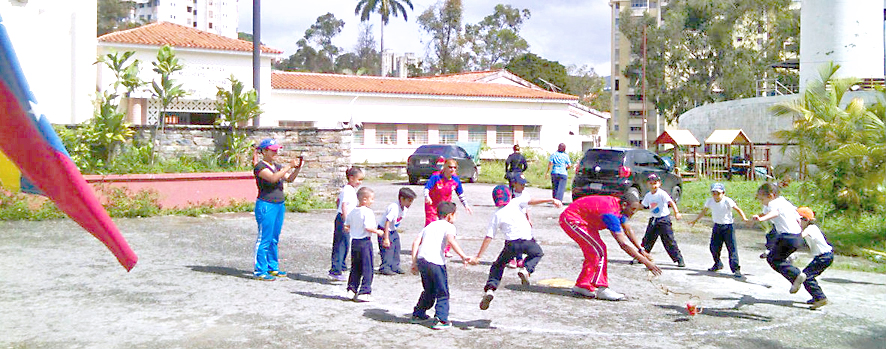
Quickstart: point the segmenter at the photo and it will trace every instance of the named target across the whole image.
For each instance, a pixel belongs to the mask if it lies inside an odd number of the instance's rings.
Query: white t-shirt
[[[670,214],[668,203],[672,200],[668,193],[663,190],[659,189],[654,192],[650,191],[645,195],[642,201],[642,205],[649,208],[653,217],[658,218],[664,217]]]
[[[445,261],[443,253],[444,248],[447,243],[446,236],[451,235],[456,236],[456,229],[454,225],[443,219],[429,223],[419,234],[421,237],[421,243],[418,250],[417,257],[437,265],[445,265]]]
[[[800,216],[797,212],[797,208],[783,197],[780,196],[772,200],[763,210],[764,215],[777,210],[778,215],[770,220],[778,233],[800,234],[802,230],[799,223]]]
[[[714,198],[708,198],[703,206],[711,210],[712,219],[715,224],[734,224],[733,209],[736,205],[734,201],[729,197],[723,196],[719,202],[715,201]]]
[[[806,242],[809,246],[812,254],[816,256],[829,252],[833,250],[831,246],[827,242],[823,234],[819,228],[815,225],[809,224],[806,229],[802,231],[802,235]]]
[[[348,214],[344,224],[349,227],[349,232],[351,240],[370,237],[372,233],[366,230],[368,228],[373,229],[377,228],[376,219],[372,210],[365,206],[358,206]]]
[[[493,238],[496,232],[501,232],[505,234],[505,237],[508,241],[521,239],[532,240],[531,228],[525,212],[531,198],[529,194],[525,194],[510,200],[508,204],[500,208],[493,214],[487,228],[486,237]]]
[[[341,189],[338,198],[338,213],[343,213],[343,208],[345,208],[348,213],[355,208],[358,203],[358,199],[356,193],[356,188],[346,183]]]
[[[387,207],[380,226],[385,227],[386,222],[392,222],[391,227],[392,230],[397,231],[399,230],[400,222],[404,216],[407,210],[407,208],[400,206],[399,203],[390,203]]]

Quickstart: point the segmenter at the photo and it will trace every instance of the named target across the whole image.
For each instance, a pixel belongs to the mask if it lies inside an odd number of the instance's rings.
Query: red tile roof
[[[284,89],[310,91],[324,91],[391,94],[452,96],[504,98],[540,99],[574,101],[579,98],[571,95],[502,84],[451,81],[413,78],[394,78],[294,72],[284,72],[274,71],[271,77],[271,86],[276,89]]]
[[[452,81],[471,82],[475,82],[488,77],[498,74],[501,70],[497,70],[493,71],[468,72],[434,76],[419,77],[417,78],[423,79],[441,81]]]
[[[147,25],[127,30],[110,33],[98,37],[98,42],[118,43],[157,46],[169,45],[173,47],[206,49],[211,50],[252,52],[253,48],[252,42],[235,39],[177,24],[166,22],[156,22]],[[283,51],[275,49],[262,45],[261,49],[263,53],[278,54],[283,53]]]

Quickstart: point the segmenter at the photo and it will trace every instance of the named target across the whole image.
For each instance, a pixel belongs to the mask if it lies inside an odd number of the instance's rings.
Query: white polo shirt
[[[708,198],[703,206],[711,210],[712,219],[715,224],[734,224],[733,209],[736,205],[734,201],[729,197],[723,196],[718,203],[714,198]]]
[[[528,240],[532,240],[531,228],[525,212],[531,198],[529,194],[524,194],[510,200],[508,204],[498,209],[493,215],[487,227],[486,237],[493,238],[497,231],[505,234],[505,239],[509,241],[521,239]]]
[[[449,235],[456,236],[456,229],[454,225],[445,220],[441,219],[430,223],[418,234],[421,238],[421,243],[418,249],[417,257],[437,265],[445,265],[444,248],[447,243],[446,237]]]
[[[372,210],[365,206],[359,206],[352,210],[351,210],[346,219],[344,224],[349,227],[350,240],[367,238],[373,233],[367,231],[367,228],[372,229],[378,228],[377,227],[376,219]]]

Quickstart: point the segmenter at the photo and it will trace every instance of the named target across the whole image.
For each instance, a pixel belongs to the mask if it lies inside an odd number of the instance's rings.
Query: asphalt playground
[[[0,348],[561,348],[886,348],[886,274],[829,269],[818,278],[832,304],[817,310],[808,310],[806,290],[790,295],[790,284],[757,257],[763,250],[763,232],[756,228],[740,228],[738,233],[743,279],[706,270],[713,264],[707,247],[710,218],[700,221],[692,232],[686,223],[696,212],[684,213],[684,220],[675,224],[676,237],[688,265],[680,269],[670,262],[660,243],[653,250],[653,256],[665,272],[655,279],[641,265],[633,265],[607,232],[603,237],[609,248],[609,275],[612,289],[628,296],[626,300],[613,302],[576,297],[569,291],[583,261],[580,249],[556,224],[560,209],[545,205],[531,208],[535,235],[545,253],[528,287],[521,285],[514,269],[506,269],[504,280],[488,311],[478,308],[489,267],[503,244],[499,236],[476,266],[463,266],[456,256],[448,263],[452,328],[438,332],[423,324],[411,324],[408,318],[422,289],[416,275],[374,276],[372,303],[357,303],[344,299],[345,285],[328,278],[334,210],[319,210],[308,213],[288,213],[280,241],[281,264],[290,276],[270,283],[251,279],[256,222],[250,213],[224,214],[199,217],[159,217],[115,220],[140,260],[128,274],[102,244],[68,219],[39,222],[0,222]],[[459,208],[456,220],[460,243],[469,255],[477,252],[493,209],[490,184],[466,184],[467,196],[475,211],[471,216]],[[410,243],[423,224],[423,205],[419,198],[403,220],[403,267],[408,269]],[[374,210],[379,216],[405,183],[367,182],[376,192]],[[643,232],[648,213],[640,212],[631,222],[635,231]],[[700,314],[689,315],[685,306],[692,299],[699,301]],[[527,188],[533,196],[550,196],[549,190]],[[869,262],[838,256],[838,262],[862,264]],[[804,250],[796,264],[802,267],[810,258]],[[758,208],[746,207],[745,212],[752,215]]]

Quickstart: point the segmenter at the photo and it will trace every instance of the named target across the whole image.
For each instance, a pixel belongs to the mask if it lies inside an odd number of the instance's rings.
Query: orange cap
[[[814,220],[814,212],[808,207],[799,207],[797,210],[798,214],[807,219],[808,220]]]

